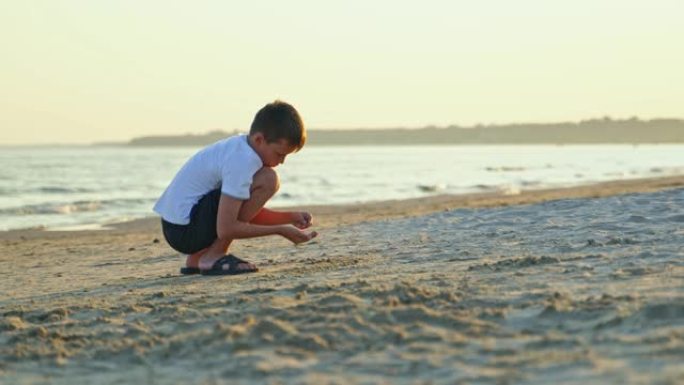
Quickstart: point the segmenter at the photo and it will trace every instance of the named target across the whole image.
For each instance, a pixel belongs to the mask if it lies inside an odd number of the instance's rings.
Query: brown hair
[[[268,143],[276,142],[282,139],[286,139],[290,145],[295,146],[298,152],[304,145],[306,141],[306,131],[302,120],[296,109],[291,104],[277,100],[266,105],[257,112],[251,125],[250,131],[250,135],[257,133],[262,133]]]

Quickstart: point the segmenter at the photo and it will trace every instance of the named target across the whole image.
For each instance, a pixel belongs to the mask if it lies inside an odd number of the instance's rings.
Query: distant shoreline
[[[312,129],[308,131],[307,145],[315,145],[446,145],[461,144],[465,145],[508,144],[520,145],[525,144],[665,144],[684,143],[684,120],[676,119],[663,119],[641,120],[634,118],[623,120],[613,120],[609,118],[587,120],[579,122],[494,125],[479,125],[472,127],[451,126],[447,127],[428,127],[411,129],[403,128],[369,129]],[[241,132],[237,131],[228,132],[218,130],[203,134],[196,134],[140,137],[123,144],[127,146],[199,146],[209,144]]]
[[[684,119],[671,119],[661,118],[646,120],[635,118],[616,120],[607,117],[576,122],[544,123],[520,123],[497,125],[478,125],[467,127],[453,125],[445,127],[430,126],[419,128],[371,128],[329,129],[309,128],[308,133],[307,146],[369,146],[422,145],[600,145],[623,144],[684,144]],[[235,130],[229,131],[215,130],[199,134],[142,136],[126,141],[108,141],[89,143],[0,144],[0,148],[8,149],[17,148],[102,147],[191,147],[204,146],[245,131]]]

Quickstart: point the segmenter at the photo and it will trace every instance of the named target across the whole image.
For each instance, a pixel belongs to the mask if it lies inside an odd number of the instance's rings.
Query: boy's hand
[[[299,229],[306,229],[312,225],[312,215],[307,212],[292,212],[292,224]]]
[[[303,243],[309,241],[314,238],[318,235],[315,231],[307,233],[302,231],[297,228],[289,226],[283,226],[280,232],[281,235],[289,240],[294,243],[297,244]]]

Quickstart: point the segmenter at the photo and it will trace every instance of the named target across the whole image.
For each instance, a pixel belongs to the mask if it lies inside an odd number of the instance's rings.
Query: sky
[[[192,133],[199,134],[214,130],[247,130],[257,109],[278,98],[295,105],[309,129],[406,127],[571,121],[601,117],[684,118],[684,22],[684,2],[677,0],[589,0],[555,1],[542,0],[422,1],[383,0],[313,1],[184,1],[0,0],[0,145],[125,141],[137,136]]]

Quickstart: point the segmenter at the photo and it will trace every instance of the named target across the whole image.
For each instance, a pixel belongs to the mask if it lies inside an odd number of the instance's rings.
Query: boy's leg
[[[206,248],[194,253],[187,256],[186,261],[186,266],[188,267],[192,267],[196,268],[198,265],[199,258],[209,249],[207,248]]]
[[[237,219],[244,222],[250,222],[263,207],[267,201],[275,195],[279,188],[279,181],[276,171],[268,167],[263,167],[254,175],[250,193],[250,198],[243,202]],[[225,255],[233,239],[219,239],[215,240],[197,260],[199,268],[203,270],[209,269],[213,266],[214,262]],[[256,266],[250,263],[242,263],[238,265],[238,269],[245,269],[250,270],[255,268]]]
[[[254,175],[253,180],[252,187],[250,191],[250,199],[246,200],[242,205],[238,217],[239,220],[245,222],[251,222],[252,220],[259,212],[264,207],[265,203],[275,195],[279,189],[280,185],[278,176],[273,168],[263,167]]]

